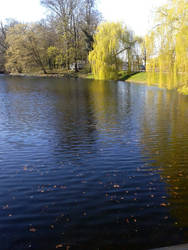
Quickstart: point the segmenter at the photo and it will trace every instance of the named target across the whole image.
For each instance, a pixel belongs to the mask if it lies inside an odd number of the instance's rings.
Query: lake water
[[[122,82],[107,82],[90,80],[23,78],[13,78],[1,75],[0,80],[0,250],[20,250],[25,249],[42,250],[65,249],[108,249],[148,249],[156,247],[188,242],[188,97],[180,95],[176,92],[142,85]]]

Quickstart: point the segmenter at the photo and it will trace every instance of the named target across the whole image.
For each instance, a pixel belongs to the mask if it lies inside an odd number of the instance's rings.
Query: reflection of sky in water
[[[0,212],[1,223],[0,228],[0,243],[3,249],[53,249],[57,246],[66,246],[86,248],[89,246],[113,249],[125,247],[129,249],[143,249],[187,241],[187,228],[188,224],[187,213],[187,164],[188,160],[187,107],[188,99],[172,91],[160,90],[154,87],[147,87],[137,84],[129,84],[122,82],[109,82],[85,80],[67,80],[19,78],[0,77]]]

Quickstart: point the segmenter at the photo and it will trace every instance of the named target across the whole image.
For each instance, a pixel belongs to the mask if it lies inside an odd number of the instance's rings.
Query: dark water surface
[[[1,76],[0,81],[0,250],[20,250],[25,249],[42,250],[65,249],[148,249],[156,247],[188,242],[188,97],[181,96],[174,91],[169,91],[137,84],[130,84],[122,82],[107,82],[87,80],[70,80],[19,78],[12,78]]]

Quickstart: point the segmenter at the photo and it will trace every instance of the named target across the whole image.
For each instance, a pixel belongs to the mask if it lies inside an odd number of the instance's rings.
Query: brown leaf
[[[24,166],[24,171],[27,171],[28,170],[27,166]]]
[[[4,209],[8,209],[9,205],[8,207],[8,204],[2,207]]]
[[[58,248],[62,248],[63,246],[63,244],[59,244],[57,245],[56,246],[56,250]]]
[[[127,223],[129,223],[129,219],[127,217],[126,222]]]
[[[160,206],[165,207],[167,207],[167,204],[165,203],[161,203]]]

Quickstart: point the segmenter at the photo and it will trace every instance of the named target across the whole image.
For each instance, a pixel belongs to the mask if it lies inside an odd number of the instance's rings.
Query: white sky
[[[28,22],[37,21],[45,17],[45,10],[40,4],[40,0],[0,0],[0,20],[4,20],[7,18],[12,18],[22,22]]]
[[[164,4],[167,0],[97,0],[99,9],[102,13],[105,20],[112,21],[122,21],[130,28],[135,31],[135,35],[142,35],[146,34],[148,29],[151,28],[152,18],[152,10],[158,6]],[[40,6],[40,0],[0,0],[0,20],[4,20],[7,18],[13,18],[19,21],[26,22],[37,21],[45,17],[46,10]]]
[[[168,1],[166,0],[98,0],[98,6],[99,10],[103,13],[103,17],[108,21],[123,21],[128,27],[134,31],[136,35],[141,35],[141,36],[146,34],[148,30],[152,28],[152,18],[155,9],[164,4]]]

